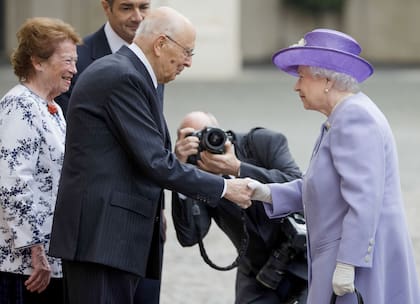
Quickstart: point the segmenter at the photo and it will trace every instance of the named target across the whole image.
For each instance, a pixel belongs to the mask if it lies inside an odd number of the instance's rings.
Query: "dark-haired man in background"
[[[66,115],[69,100],[75,83],[80,75],[91,63],[100,58],[109,54],[114,53],[120,49],[124,45],[128,46],[132,43],[137,29],[141,22],[149,12],[151,7],[151,0],[101,0],[101,4],[108,21],[95,32],[83,38],[83,44],[78,46],[77,50],[78,56],[78,61],[76,65],[78,73],[72,78],[72,84],[69,90],[55,99],[63,110],[64,115]],[[160,93],[163,97],[163,86],[158,86]]]

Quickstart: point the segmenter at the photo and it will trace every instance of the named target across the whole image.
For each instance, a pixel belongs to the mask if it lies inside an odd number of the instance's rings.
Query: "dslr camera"
[[[300,213],[294,213],[284,217],[281,221],[281,227],[282,231],[286,237],[286,239],[280,246],[280,247],[273,250],[269,258],[257,275],[257,280],[265,286],[272,289],[276,289],[284,277],[287,271],[288,264],[292,262],[294,258],[298,255],[306,256],[306,236],[307,232],[305,219]]]
[[[190,155],[187,160],[188,163],[195,165],[197,165],[197,162],[200,158],[200,152],[204,151],[208,151],[214,154],[221,154],[225,153],[224,146],[227,140],[231,138],[230,134],[219,128],[213,127],[206,127],[201,130],[193,132],[186,136],[196,136],[199,140],[198,153],[194,155]]]

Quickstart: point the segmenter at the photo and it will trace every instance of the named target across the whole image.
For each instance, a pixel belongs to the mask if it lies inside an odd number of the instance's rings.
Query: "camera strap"
[[[241,244],[239,249],[237,258],[233,261],[230,265],[222,267],[215,264],[211,260],[208,256],[204,246],[203,240],[201,236],[201,229],[199,223],[196,219],[200,214],[200,209],[198,205],[194,203],[193,208],[193,217],[198,237],[198,242],[200,253],[204,261],[211,267],[217,270],[222,271],[227,271],[237,267],[241,259],[245,254],[248,247],[249,239],[249,234],[247,229],[246,220],[246,216],[244,208],[240,210],[241,214],[241,220],[243,228],[243,236],[241,240]]]

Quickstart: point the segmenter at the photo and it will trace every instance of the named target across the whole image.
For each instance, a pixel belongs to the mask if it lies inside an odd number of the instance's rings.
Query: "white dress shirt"
[[[116,52],[124,45],[128,46],[129,44],[124,40],[114,31],[108,21],[105,25],[104,29],[106,38],[107,38],[108,43],[113,54],[114,53]]]

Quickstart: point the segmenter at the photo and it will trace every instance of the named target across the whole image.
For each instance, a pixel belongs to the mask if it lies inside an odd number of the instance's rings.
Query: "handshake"
[[[229,200],[235,203],[242,208],[246,208],[250,207],[252,203],[251,200],[256,200],[264,202],[271,203],[272,202],[271,191],[268,185],[259,182],[255,180],[248,178],[243,179],[227,179],[226,182],[227,187],[225,192],[224,198]]]

